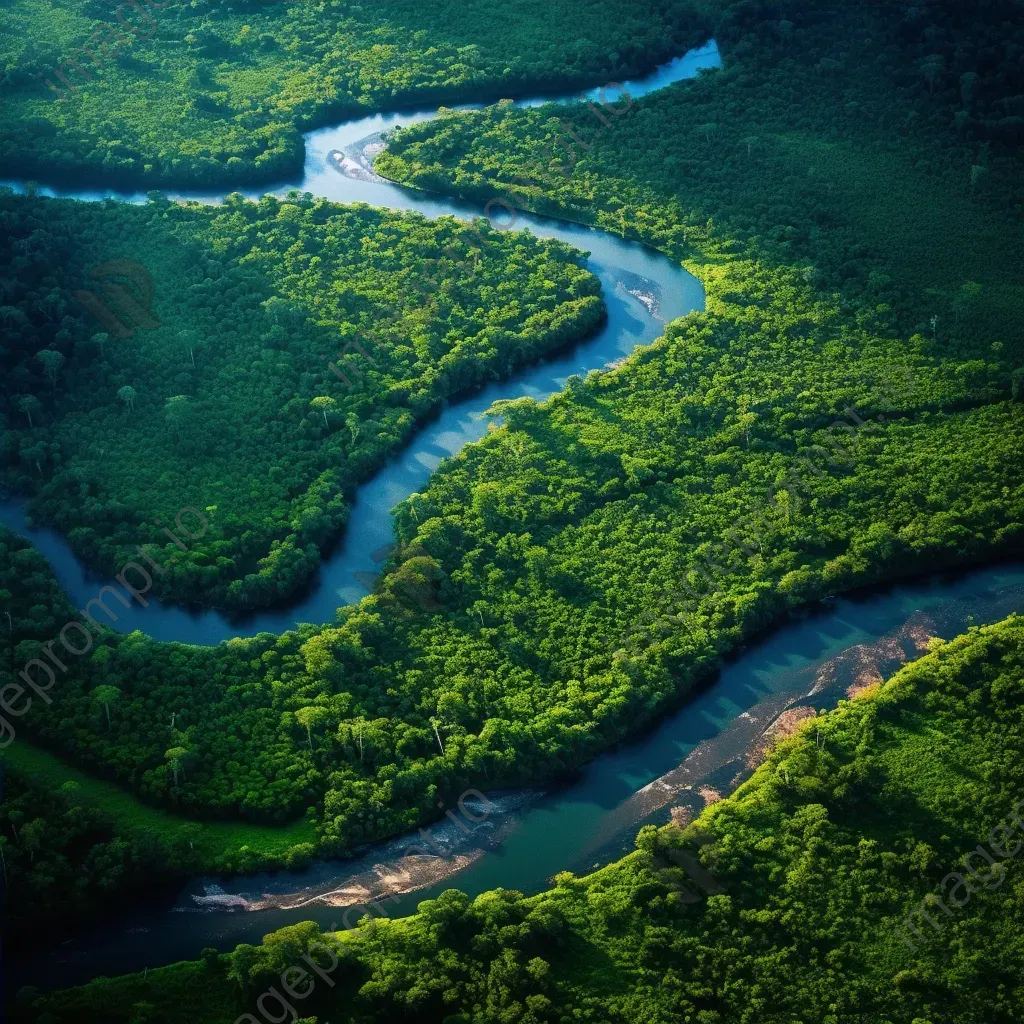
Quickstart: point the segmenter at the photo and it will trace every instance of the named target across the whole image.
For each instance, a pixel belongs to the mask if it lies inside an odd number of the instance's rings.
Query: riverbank
[[[316,861],[304,870],[235,876],[201,875],[183,886],[168,905],[138,913],[115,913],[46,956],[8,962],[9,977],[44,988],[59,987],[61,978],[80,980],[193,958],[207,945],[227,952],[240,942],[256,942],[266,932],[310,919],[326,931],[357,921],[372,905],[371,916],[404,917],[452,885],[474,897],[499,887],[537,894],[561,871],[587,873],[627,853],[640,826],[697,819],[709,802],[736,790],[763,759],[767,746],[790,728],[794,710],[802,717],[836,707],[920,656],[933,636],[951,638],[972,624],[994,622],[1024,608],[1024,564],[950,574],[843,598],[797,617],[727,660],[718,676],[680,702],[647,734],[627,741],[592,761],[571,780],[521,794],[489,794],[494,803],[482,826],[469,832],[444,818],[427,827],[433,856],[408,858],[408,851],[425,844],[418,832],[373,845],[346,862]]]
[[[310,924],[272,935],[260,948],[93,983],[43,998],[35,1006],[70,1022],[122,1014],[142,999],[157,1005],[171,1024],[219,1024],[248,1009],[304,951],[319,947],[339,973],[301,1009],[329,1015],[341,1006],[369,1021],[394,1021],[395,1008],[415,1001],[420,1018],[434,1020],[494,995],[493,961],[521,966],[512,1000],[618,1024],[639,1011],[675,1013],[681,992],[691,1007],[711,993],[734,1020],[769,986],[774,986],[779,1013],[806,1020],[836,1011],[837,990],[850,1002],[840,1019],[866,1011],[892,1021],[944,1018],[936,1009],[1000,1018],[1002,1007],[1018,1004],[1024,951],[1014,929],[1020,898],[1013,886],[962,903],[911,953],[901,942],[905,914],[964,851],[1007,818],[1022,788],[1020,669],[1024,664],[1024,629],[1018,616],[939,645],[880,685],[806,724],[778,745],[735,795],[716,802],[691,825],[642,829],[634,853],[592,875],[559,874],[554,888],[531,898],[507,891],[471,900],[454,893],[423,904],[419,916],[331,936]],[[999,987],[984,983],[976,968],[979,951],[999,949]],[[960,950],[960,932],[998,940]],[[993,763],[1006,769],[980,778],[976,766]],[[781,983],[808,977],[821,979],[818,985]],[[1004,876],[1018,867],[1009,860],[998,867]],[[935,981],[907,987],[910,975]],[[188,993],[209,992],[208,1007]],[[701,971],[687,970],[699,955]],[[965,692],[980,698],[965,705]]]

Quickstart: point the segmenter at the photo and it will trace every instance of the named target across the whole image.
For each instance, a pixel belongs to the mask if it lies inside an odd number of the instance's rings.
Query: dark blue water
[[[101,973],[118,974],[196,956],[205,945],[228,951],[240,942],[258,943],[265,933],[300,920],[316,920],[326,929],[342,928],[360,919],[372,899],[389,918],[414,913],[419,902],[453,886],[474,895],[499,887],[537,893],[555,873],[567,869],[581,874],[628,851],[641,823],[668,821],[670,807],[683,807],[695,816],[705,804],[700,790],[727,793],[750,774],[747,755],[786,709],[834,707],[857,684],[890,674],[921,653],[927,636],[953,637],[972,625],[998,621],[1014,611],[1024,612],[1024,565],[1014,564],[930,579],[836,602],[787,625],[732,660],[723,671],[648,734],[595,759],[574,779],[547,791],[491,794],[492,810],[469,834],[445,819],[429,828],[430,840],[440,848],[435,857],[408,859],[405,851],[425,843],[418,834],[375,845],[353,861],[319,862],[305,871],[192,880],[168,906],[131,911],[67,942],[48,955],[8,965],[10,978],[46,987],[77,983]]]

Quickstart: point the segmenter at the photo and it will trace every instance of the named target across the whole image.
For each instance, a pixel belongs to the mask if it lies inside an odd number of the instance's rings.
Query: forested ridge
[[[145,543],[160,568],[152,572],[155,592],[183,601],[244,607],[265,606],[306,583],[346,521],[347,497],[407,439],[417,423],[447,399],[590,332],[605,314],[596,278],[578,265],[582,255],[557,241],[540,241],[526,233],[501,234],[481,220],[472,236],[457,221],[336,204],[299,194],[252,203],[234,194],[220,207],[172,203],[155,196],[144,206],[30,198],[0,193],[2,279],[0,472],[10,490],[33,495],[29,511],[38,521],[60,527],[83,558],[113,576]],[[138,328],[104,284],[140,291],[130,274],[151,277],[151,316]],[[189,505],[208,521],[188,518],[196,538],[185,555],[160,527]],[[96,320],[87,302],[98,301],[114,318],[112,325]],[[119,315],[134,334],[118,337]]]
[[[368,917],[353,931],[323,935],[314,923],[291,926],[226,955],[92,984],[47,996],[24,993],[21,1019],[59,1022],[151,1020],[172,1024],[228,1024],[244,1013],[283,1014],[332,1024],[411,1021],[442,1024],[536,1024],[574,1021],[726,1024],[789,1024],[793,1021],[888,1021],[892,1024],[1010,1024],[1021,1016],[1024,953],[1017,924],[1024,909],[1024,874],[1020,862],[1024,776],[1024,620],[1014,617],[934,647],[882,686],[813,719],[772,751],[750,780],[687,826],[643,827],[635,853],[587,877],[559,874],[552,889],[532,898],[501,888],[471,900],[454,889],[420,904],[418,916],[394,922]],[[332,984],[289,974],[309,949]],[[718,891],[705,896],[678,851],[699,859]],[[932,903],[937,929],[912,915],[927,897],[940,898],[947,913]],[[963,864],[965,854],[983,847],[990,853]],[[907,919],[924,930],[914,938]]]
[[[581,0],[571,5],[535,0],[466,0],[451,17],[447,0],[378,0],[374,2],[267,0],[141,0],[136,5],[115,5],[97,0],[14,0],[0,9],[0,89],[5,99],[0,127],[0,172],[64,181],[83,171],[108,182],[192,186],[281,181],[301,170],[304,153],[301,131],[375,110],[521,94],[541,86],[560,90],[575,83],[591,85],[640,73],[706,38],[689,0]]]

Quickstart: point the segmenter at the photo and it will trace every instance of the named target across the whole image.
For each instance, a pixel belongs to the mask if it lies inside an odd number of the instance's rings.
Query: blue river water
[[[585,266],[600,278],[608,311],[607,322],[596,335],[450,404],[417,432],[409,445],[358,489],[345,532],[323,563],[315,583],[286,606],[239,616],[211,609],[193,610],[154,600],[123,610],[112,600],[119,619],[112,627],[125,633],[138,629],[159,640],[211,645],[239,636],[284,632],[300,622],[332,622],[338,607],[364,598],[380,568],[380,551],[394,540],[390,510],[409,495],[422,490],[441,461],[484,435],[493,421],[484,414],[496,400],[528,396],[541,401],[562,389],[570,376],[605,367],[660,337],[665,322],[704,307],[703,285],[676,263],[652,249],[602,231],[520,213],[514,226],[544,238],[556,238],[589,253]],[[306,162],[302,178],[272,190],[282,194],[294,188],[340,202],[363,202],[380,207],[415,211],[432,218],[450,214],[464,219],[483,215],[478,206],[377,180],[362,180],[341,174],[332,155],[373,134],[437,117],[437,109],[374,115],[306,135]],[[83,607],[101,587],[113,583],[84,567],[59,532],[29,527],[21,500],[0,501],[0,522],[29,538],[49,558],[61,583],[77,607]],[[720,64],[717,46],[712,42],[662,66],[644,78],[621,84],[633,100]],[[91,201],[110,198],[144,203],[146,194],[42,188],[40,193]],[[209,193],[175,193],[171,197],[216,202],[223,196]],[[604,96],[614,110],[626,107],[621,90],[612,88]],[[495,225],[506,223],[507,213],[501,206],[494,211]],[[519,100],[519,105],[536,106],[548,98]],[[599,101],[601,88],[585,94]],[[244,193],[256,199],[264,190]],[[18,188],[19,182],[0,182]]]
[[[786,720],[829,708],[924,652],[929,636],[953,637],[971,626],[998,621],[1013,612],[1024,612],[1024,565],[1017,563],[934,577],[838,600],[787,624],[738,656],[648,733],[595,759],[575,777],[544,789],[488,794],[489,805],[467,802],[468,815],[432,824],[425,832],[374,844],[349,861],[318,861],[303,871],[266,872],[229,878],[203,877],[191,880],[177,894],[111,911],[49,952],[9,960],[5,969],[12,986],[31,984],[46,988],[79,983],[100,974],[114,975],[194,957],[207,945],[226,951],[296,921],[315,920],[325,929],[346,928],[365,915],[399,917],[414,913],[419,902],[455,886],[472,896],[499,887],[531,893],[546,889],[551,875],[566,869],[582,874],[629,851],[640,824],[666,822],[670,815],[696,816],[707,802],[730,792],[751,773],[758,751]]]
[[[375,899],[380,913],[398,917],[413,912],[418,902],[454,885],[473,895],[500,886],[536,893],[558,870],[586,871],[628,850],[639,824],[693,814],[749,776],[760,748],[785,722],[831,706],[923,652],[928,636],[952,636],[973,624],[994,621],[1024,608],[1024,566],[1014,564],[930,579],[835,602],[787,625],[733,660],[650,732],[596,759],[574,778],[541,790],[490,794],[485,816],[470,827],[445,819],[430,828],[431,856],[409,855],[424,837],[408,836],[373,845],[351,860],[317,862],[305,871],[194,879],[173,896],[111,912],[49,952],[10,960],[5,968],[12,985],[66,986],[99,974],[116,974],[196,956],[205,945],[225,950],[294,921],[315,919],[325,928],[346,927]],[[312,586],[287,607],[240,617],[155,602],[120,613],[118,630],[140,629],[159,640],[213,645],[232,637],[287,630],[299,622],[329,622],[338,606],[362,598],[379,568],[379,552],[392,541],[391,507],[422,488],[441,461],[486,434],[486,410],[498,399],[528,395],[541,401],[564,387],[569,377],[612,365],[662,334],[664,322],[703,307],[703,289],[698,281],[662,254],[597,230],[520,214],[514,226],[576,246],[589,254],[585,265],[601,279],[608,308],[608,322],[597,335],[446,407],[386,466],[359,488],[346,530]],[[294,188],[334,200],[466,218],[481,214],[473,205],[396,186],[345,164],[368,136],[437,116],[434,109],[372,116],[308,134],[303,178],[272,190],[280,194]],[[80,608],[110,581],[84,568],[60,534],[27,523],[23,501],[0,501],[0,522],[27,536],[49,558],[61,583]],[[670,85],[721,62],[713,42],[624,87],[635,98]],[[145,194],[41,189],[43,193],[93,200],[145,201]],[[219,195],[194,193],[184,197],[216,203]],[[519,104],[536,105],[559,97],[538,97]],[[617,105],[618,90],[605,97]]]

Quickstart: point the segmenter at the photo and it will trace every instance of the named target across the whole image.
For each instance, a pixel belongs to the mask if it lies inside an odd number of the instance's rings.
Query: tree
[[[198,333],[193,330],[186,330],[178,333],[177,338],[182,347],[188,354],[189,359],[193,368],[195,367],[194,351],[199,345]]]
[[[198,823],[190,822],[179,828],[176,838],[183,843],[187,843],[190,851],[194,850],[196,842],[202,838],[203,833],[203,829]]]
[[[129,1024],[148,1024],[157,1019],[157,1009],[155,1005],[147,1001],[138,1001],[131,1006],[132,1015],[129,1020]]]
[[[958,325],[962,316],[969,313],[974,309],[983,290],[981,285],[975,282],[965,282],[956,294],[952,303],[955,319]]]
[[[356,723],[354,727],[350,725],[348,728],[349,733],[355,732],[360,755],[361,762],[364,757],[364,744],[363,737],[365,720],[361,717],[355,721]],[[339,734],[341,729],[339,725]]]
[[[27,319],[24,312],[15,306],[6,305],[0,305],[0,323],[7,325],[17,324],[22,325],[26,323]]]
[[[445,690],[440,693],[437,699],[437,716],[440,722],[450,727],[460,725],[467,713],[468,709],[462,694],[454,690]]]
[[[117,702],[121,695],[121,691],[115,686],[108,684],[104,684],[97,687],[92,693],[92,699],[105,709],[109,729],[111,725],[110,710],[111,705]]]
[[[13,596],[10,590],[4,589],[0,589],[0,608],[2,608],[7,621],[7,631],[8,639],[11,644],[12,660],[13,658],[13,642],[11,639],[13,636],[13,622],[10,608],[13,608]],[[13,660],[10,668],[13,670]],[[1015,392],[1014,397],[1017,397]]]
[[[945,61],[941,54],[932,54],[919,61],[919,69],[928,84],[930,92],[933,92],[935,85],[941,77],[944,70]]]
[[[23,395],[18,397],[17,401],[18,409],[27,416],[30,428],[34,426],[32,415],[34,413],[38,414],[42,409],[42,405],[34,395]]]
[[[442,754],[444,753],[444,747],[439,730],[439,722],[437,718],[431,717],[429,720],[433,728],[438,745]]]
[[[45,349],[37,352],[36,357],[43,366],[45,372],[51,383],[51,387],[55,388],[58,375],[65,362],[65,357],[60,352],[50,349]]]
[[[970,107],[974,98],[980,78],[976,73],[969,72],[964,74],[960,77],[961,95],[964,108],[966,109]]]
[[[361,427],[361,423],[359,417],[353,412],[346,416],[345,423],[350,430],[353,447],[358,439]]]
[[[185,747],[175,746],[165,751],[164,756],[172,770],[173,775],[174,785],[177,786],[178,782],[178,775],[183,766],[183,760],[188,756],[188,751]]]
[[[91,340],[100,349],[101,359],[105,359],[105,345],[109,342],[110,338],[109,334],[105,332],[99,332],[91,336]]]
[[[719,125],[714,122],[709,122],[699,126],[699,130],[704,133],[708,143],[711,143],[719,131]]]
[[[137,397],[136,391],[131,387],[126,385],[120,388],[116,395],[123,401],[130,412],[134,410],[134,404]]]
[[[180,437],[190,423],[193,411],[191,401],[187,395],[177,395],[167,399],[164,406],[164,413],[167,421]]]
[[[42,844],[46,829],[46,821],[41,818],[36,818],[24,825],[20,831],[19,842],[30,852],[30,863],[34,863],[34,856]]]
[[[310,404],[311,408],[322,412],[324,420],[325,426],[329,428],[327,413],[336,409],[337,403],[334,398],[327,396],[320,396],[311,400]]]
[[[19,456],[37,467],[36,468],[38,473],[42,475],[41,465],[46,458],[48,453],[46,445],[41,441],[32,445],[23,447],[20,451]]]
[[[296,710],[295,717],[299,724],[306,728],[309,748],[312,750],[311,736],[311,728],[322,723],[327,718],[327,710],[321,706],[312,705]]]
[[[749,395],[744,394],[739,397],[738,406],[738,426],[743,432],[746,446],[749,448],[750,438],[750,430],[757,420],[757,415],[749,411],[751,400]]]

